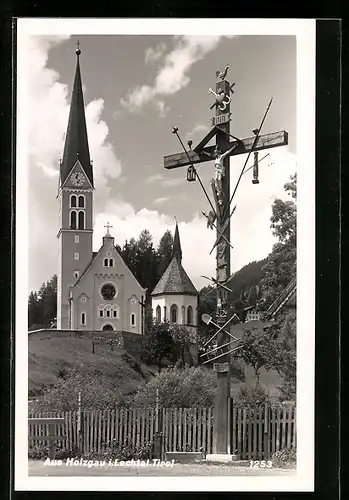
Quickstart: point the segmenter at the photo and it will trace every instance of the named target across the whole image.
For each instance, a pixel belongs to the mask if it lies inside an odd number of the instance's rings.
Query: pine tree
[[[28,324],[29,328],[35,327],[40,328],[49,328],[55,319],[57,312],[57,277],[55,274],[50,280],[42,284],[38,292],[31,292],[28,301]]]
[[[157,250],[157,264],[158,262],[157,271],[157,281],[159,280],[168,266],[171,261],[172,257],[173,247],[173,237],[171,231],[167,230],[163,235],[159,242]]]

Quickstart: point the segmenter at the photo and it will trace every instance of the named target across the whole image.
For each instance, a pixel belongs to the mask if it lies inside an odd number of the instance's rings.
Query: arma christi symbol
[[[215,107],[219,107],[217,108],[222,111],[226,110],[231,101],[231,97],[225,93],[223,89],[219,89],[217,94],[212,88],[209,88],[208,92],[216,97],[216,101],[215,102],[211,107],[211,108]]]

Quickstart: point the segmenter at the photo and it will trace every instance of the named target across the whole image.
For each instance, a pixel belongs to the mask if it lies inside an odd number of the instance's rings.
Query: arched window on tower
[[[78,200],[78,207],[81,208],[85,208],[85,196],[83,195],[79,195]]]
[[[77,206],[77,198],[75,194],[72,194],[70,197],[70,207],[72,208],[76,208]]]
[[[78,229],[85,229],[85,215],[84,211],[79,211],[78,218]]]
[[[172,304],[170,310],[170,322],[173,323],[177,323],[177,321],[178,309],[176,304]]]
[[[75,210],[72,210],[70,213],[70,229],[77,229],[77,214]]]
[[[167,308],[168,307],[164,306],[164,323],[167,319]]]
[[[182,323],[184,326],[185,322],[185,307],[183,304],[182,309]]]
[[[161,308],[159,304],[156,308],[156,320],[157,322],[161,322]]]
[[[191,305],[189,305],[187,309],[187,325],[192,325],[193,323],[193,309]]]

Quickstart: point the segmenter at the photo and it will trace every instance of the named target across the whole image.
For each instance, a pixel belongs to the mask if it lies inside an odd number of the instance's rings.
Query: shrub
[[[152,442],[147,442],[141,445],[140,444],[136,445],[132,444],[128,438],[123,442],[121,443],[115,440],[105,443],[105,450],[98,452],[95,450],[79,455],[76,451],[65,449],[56,449],[54,458],[63,460],[67,458],[80,458],[80,456],[84,459],[92,459],[113,460],[117,459],[126,461],[131,459],[138,460],[144,460],[152,457]],[[41,443],[29,447],[28,454],[28,458],[33,459],[40,459],[45,460],[49,454],[49,447]]]
[[[28,459],[40,460],[39,459],[45,460],[49,455],[49,447],[43,443],[39,443],[31,446],[29,443],[28,454]],[[72,450],[65,449],[61,449],[57,448],[55,452],[55,459],[61,459],[70,458],[73,454]]]
[[[166,407],[188,408],[197,406],[206,407],[211,406],[214,401],[216,390],[216,378],[215,373],[206,369],[199,367],[188,367],[183,369],[175,368],[165,369],[154,377],[146,384],[128,401],[131,406],[138,407],[154,407],[156,403],[156,392],[159,391],[159,406]]]
[[[106,451],[103,452],[103,458],[110,459],[129,460],[134,459],[134,460],[151,458],[152,452],[152,442],[147,442],[143,444],[135,444],[131,443],[129,437],[121,443],[116,440],[111,441],[106,444]]]
[[[109,386],[103,376],[96,373],[81,373],[74,370],[70,370],[64,374],[64,377],[60,376],[54,386],[46,388],[42,397],[31,403],[31,412],[44,411],[74,411],[78,409],[78,395],[80,391],[82,408],[86,410],[113,409],[121,403],[123,399],[121,394],[117,387],[113,387],[109,382]]]
[[[296,464],[296,454],[297,456],[296,448],[287,447],[272,454],[271,459],[272,462],[274,467],[278,467],[293,466]]]
[[[244,386],[240,387],[233,401],[235,407],[243,407],[258,408],[261,406],[271,402],[269,395],[266,390],[262,386],[258,385],[257,387],[253,386]]]

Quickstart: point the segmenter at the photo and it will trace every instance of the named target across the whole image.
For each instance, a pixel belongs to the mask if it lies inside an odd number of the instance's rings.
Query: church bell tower
[[[60,170],[58,194],[59,207],[59,230],[57,236],[59,244],[59,258],[57,288],[57,329],[71,329],[70,289],[88,266],[92,259],[93,213],[93,170],[89,150],[80,67],[80,59],[81,51],[78,44],[76,54],[77,58],[75,75],[71,100],[70,110],[63,155],[60,165]]]

